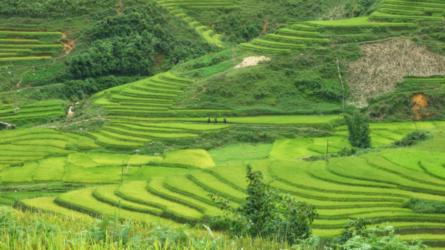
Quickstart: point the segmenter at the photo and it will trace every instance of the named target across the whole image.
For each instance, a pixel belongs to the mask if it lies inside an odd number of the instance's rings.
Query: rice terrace
[[[0,4],[0,249],[323,249],[392,250],[445,249],[445,0],[63,0],[2,0]]]

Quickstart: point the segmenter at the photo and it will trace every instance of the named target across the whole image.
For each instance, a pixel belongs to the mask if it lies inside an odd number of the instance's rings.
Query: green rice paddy
[[[307,161],[306,157],[323,154],[324,143],[328,140],[333,151],[347,146],[346,138],[340,134],[324,138],[307,138],[279,140],[271,145],[250,146],[246,145],[229,146],[213,150],[207,154],[205,150],[190,150],[173,152],[161,157],[138,156],[132,160],[130,156],[106,157],[105,153],[92,153],[85,155],[69,155],[69,164],[79,164],[74,169],[84,168],[93,169],[104,168],[104,174],[99,178],[112,175],[112,164],[120,165],[130,169],[143,168],[158,168],[148,176],[132,176],[132,171],[126,170],[123,184],[101,186],[97,188],[87,188],[62,194],[55,198],[39,198],[22,200],[25,206],[65,214],[71,209],[78,212],[93,215],[106,215],[114,212],[125,217],[150,221],[164,220],[173,223],[189,222],[194,223],[217,213],[217,209],[207,195],[213,193],[227,198],[233,206],[238,206],[245,195],[246,180],[244,176],[247,162],[262,172],[274,188],[290,194],[299,200],[308,202],[316,206],[320,214],[314,225],[315,233],[325,237],[337,236],[349,218],[368,218],[373,224],[390,223],[396,227],[405,239],[416,239],[419,229],[427,240],[444,244],[440,234],[445,230],[445,217],[437,214],[418,214],[404,207],[404,203],[411,198],[444,201],[445,187],[445,172],[442,166],[445,162],[445,144],[441,139],[444,134],[445,122],[423,122],[417,124],[417,129],[429,129],[433,138],[409,149],[380,146],[374,151],[355,157],[331,158],[328,163],[324,160]],[[405,128],[407,132],[415,130],[411,123],[389,124],[372,124],[373,140],[382,141],[384,137],[389,142],[396,140],[401,133],[398,128]],[[49,173],[35,171],[39,166],[23,166],[34,169],[33,178],[41,176],[60,178],[54,168],[62,158],[50,158],[50,162],[41,161]],[[162,175],[163,171],[174,167],[174,163],[184,170]],[[114,183],[120,183],[118,170]],[[9,173],[6,167],[0,174]],[[380,131],[386,131],[385,135],[379,135]],[[127,163],[119,159],[130,159]],[[108,177],[109,183],[114,182]],[[243,152],[246,148],[245,158]]]
[[[0,30],[0,64],[19,62],[37,61],[42,60],[48,60],[56,56],[62,52],[63,46],[60,41],[63,33],[57,32],[27,31]]]
[[[443,21],[445,14],[445,3],[439,0],[431,1],[423,1],[399,0],[397,1],[387,0],[381,2],[373,13],[369,16],[354,18],[337,20],[321,21],[308,21],[290,25],[280,29],[274,34],[269,34],[242,45],[248,51],[272,54],[306,50],[325,50],[329,44],[342,44],[374,41],[404,35],[424,24],[430,22],[434,23]]]

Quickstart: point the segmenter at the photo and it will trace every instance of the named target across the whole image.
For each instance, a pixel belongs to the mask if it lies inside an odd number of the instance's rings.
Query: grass
[[[285,243],[280,243],[259,238],[255,239],[244,237],[240,239],[232,239],[222,234],[215,232],[210,233],[203,229],[184,226],[168,226],[164,224],[150,224],[127,220],[120,222],[114,217],[92,220],[87,217],[80,217],[73,215],[62,216],[40,212],[20,211],[2,208],[1,216],[7,218],[7,226],[1,228],[1,233],[3,240],[2,245],[9,249],[65,249],[69,250],[74,249],[136,249],[140,248],[149,249],[207,249],[211,248],[228,250],[233,248],[254,249],[265,247],[269,249],[281,249],[289,246]],[[26,240],[16,232],[22,232],[27,235]]]
[[[267,158],[272,147],[272,144],[235,144],[213,149],[208,152],[212,157],[217,165],[221,165],[230,164],[236,162],[246,162],[259,159]]]
[[[162,163],[175,164],[184,165],[188,165],[200,168],[210,168],[216,166],[212,158],[207,151],[200,149],[189,149],[185,150],[182,150],[171,152],[166,153]]]

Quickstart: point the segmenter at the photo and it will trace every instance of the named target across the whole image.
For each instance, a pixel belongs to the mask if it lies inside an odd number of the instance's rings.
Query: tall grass
[[[170,228],[159,225],[152,225],[130,221],[120,221],[114,218],[94,219],[87,217],[79,219],[45,213],[20,211],[5,207],[0,209],[0,249],[28,250],[106,250],[123,249],[127,250],[140,249],[168,250],[197,249],[224,249],[290,249],[289,245],[259,238],[255,239],[245,237],[233,239],[219,233],[203,228],[194,228],[184,227]],[[304,248],[291,248],[295,250]]]

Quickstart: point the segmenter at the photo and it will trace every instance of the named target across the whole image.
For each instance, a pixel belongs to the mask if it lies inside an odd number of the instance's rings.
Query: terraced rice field
[[[55,99],[22,104],[6,104],[0,105],[0,120],[18,125],[35,122],[50,122],[62,118],[66,113],[66,105],[65,101]]]
[[[280,29],[274,34],[268,34],[264,36],[247,43],[242,44],[242,47],[250,51],[265,53],[284,53],[294,51],[308,50],[309,49],[314,51],[327,49],[327,45],[336,44],[368,42],[406,34],[426,22],[443,22],[445,15],[445,4],[442,0],[424,1],[400,0],[384,0],[379,5],[377,9],[368,18],[367,16],[342,20],[326,21],[308,21],[290,25],[284,28]]]
[[[40,128],[34,128],[30,129],[23,129],[8,131],[2,131],[0,141],[1,152],[0,153],[0,163],[1,183],[18,182],[26,182],[33,179],[38,179],[38,176],[45,176],[47,173],[53,175],[52,167],[59,169],[57,162],[61,161],[59,157],[69,154],[73,149],[82,149],[87,150],[96,148],[97,146],[92,139],[74,134],[60,132],[52,129]],[[30,173],[37,169],[40,170],[31,175]]]
[[[196,0],[156,0],[157,3],[164,8],[171,14],[181,19],[189,25],[193,29],[206,41],[210,44],[220,48],[222,48],[225,46],[222,40],[222,36],[220,34],[216,34],[214,30],[195,19],[188,14],[186,10],[195,10],[195,11],[212,9],[231,8],[236,7],[236,1],[230,0],[214,0],[210,1]]]
[[[220,72],[220,65],[224,63],[224,69],[233,67],[234,62],[229,60],[229,66],[225,65],[228,61],[224,59],[207,66],[189,69],[180,76],[172,71],[160,74],[135,82],[109,89],[93,96],[93,103],[104,110],[107,121],[103,127],[90,133],[96,140],[98,144],[111,149],[134,149],[139,148],[155,140],[171,140],[192,139],[206,133],[217,132],[238,125],[277,125],[284,126],[288,125],[315,126],[327,126],[341,118],[337,115],[321,115],[255,116],[251,117],[235,116],[238,114],[231,110],[199,109],[190,109],[178,108],[177,101],[184,97],[184,91],[194,83],[197,78],[192,76],[194,72],[200,74],[204,71],[206,76]]]
[[[61,53],[63,46],[60,41],[63,33],[57,32],[25,31],[4,30],[0,30],[0,63],[25,62],[51,59]]]
[[[433,131],[433,139],[411,148],[385,148],[355,157],[332,158],[327,162],[323,160],[315,161],[303,160],[311,155],[322,155],[326,139],[329,139],[333,151],[347,146],[342,127],[338,128],[338,133],[328,138],[303,138],[290,141],[277,141],[271,146],[262,146],[262,153],[244,154],[237,149],[216,150],[211,153],[213,159],[217,159],[218,165],[200,171],[196,170],[166,177],[157,176],[144,180],[126,181],[121,185],[110,185],[73,191],[51,198],[28,199],[22,200],[23,206],[67,214],[70,208],[75,211],[92,215],[109,215],[115,213],[122,217],[153,221],[165,220],[174,223],[195,223],[220,213],[208,196],[210,192],[226,198],[233,206],[238,206],[245,196],[245,167],[248,161],[256,169],[262,171],[267,181],[275,188],[316,206],[320,215],[314,223],[315,233],[324,237],[338,235],[348,219],[360,217],[369,219],[374,224],[390,223],[395,226],[404,239],[423,238],[433,246],[443,246],[445,242],[442,236],[445,231],[445,217],[439,214],[416,213],[404,206],[405,202],[411,198],[430,200],[445,201],[445,172],[443,168],[445,161],[445,144],[443,140],[445,123],[441,122],[425,122],[416,124],[408,123],[372,124],[373,140],[378,144],[389,143],[416,129]],[[237,152],[244,161],[235,160]],[[229,153],[233,159],[226,159]],[[241,144],[238,148],[247,148]],[[190,164],[199,164],[198,160]]]
[[[197,116],[202,117],[212,114],[224,113],[224,110],[196,110],[174,109],[175,100],[192,81],[186,78],[176,76],[168,72],[153,77],[105,91],[97,95],[94,102],[105,109],[109,122],[102,128],[98,131],[91,133],[101,145],[117,148],[135,148],[140,147],[154,139],[184,139],[198,137],[199,133],[227,128],[227,125],[221,124],[206,124],[207,118],[201,118],[201,123],[183,122],[178,122],[177,117]]]
[[[440,0],[417,1],[409,0],[386,0],[380,5],[378,10],[371,14],[371,19],[381,21],[412,22],[423,21],[432,22],[443,22],[443,18],[445,17],[445,3]]]

